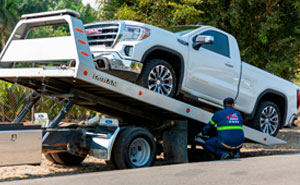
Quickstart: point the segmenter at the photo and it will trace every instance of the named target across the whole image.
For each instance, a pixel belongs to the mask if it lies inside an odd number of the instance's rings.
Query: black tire
[[[281,116],[280,111],[277,105],[274,103],[270,101],[262,101],[259,105],[257,109],[251,126],[256,129],[264,133],[266,133],[272,136],[276,136],[281,126]]]
[[[86,155],[84,156],[79,156],[71,154],[67,152],[62,152],[58,153],[50,153],[44,154],[47,160],[51,161],[52,163],[64,165],[73,166],[80,165],[82,162],[86,157]],[[80,126],[76,124],[71,124],[64,127],[59,127],[62,128],[77,128]]]
[[[50,162],[55,163],[55,161],[50,153],[46,153],[48,154],[44,154],[45,158],[50,161]]]
[[[117,169],[128,169],[135,168],[148,167],[152,165],[156,156],[156,145],[154,139],[152,135],[148,130],[141,128],[128,128],[121,133],[116,139],[112,155],[112,159]],[[145,155],[141,158],[140,157],[141,155]],[[134,153],[136,154],[131,154]]]
[[[110,159],[112,160],[106,160],[105,162],[108,168],[112,170],[116,170],[117,168],[114,160]]]
[[[117,168],[113,155],[114,151],[115,144],[112,149],[111,157],[110,160],[106,160],[105,162],[108,167],[112,170],[118,169]],[[119,135],[127,129],[130,127],[122,127],[119,133],[117,134]]]
[[[151,90],[170,97],[173,97],[175,93],[177,85],[177,80],[175,72],[173,68],[167,61],[160,59],[152,59],[146,61],[143,67],[142,73],[140,75],[138,82],[138,84],[142,86]],[[155,69],[161,70],[158,72]],[[166,74],[166,76],[163,75]],[[149,79],[151,78],[152,80]]]
[[[67,152],[62,152],[60,153],[52,153],[50,154],[53,160],[52,162],[56,164],[66,165],[71,166],[80,165],[82,161],[87,157],[85,156],[79,156],[71,154]]]

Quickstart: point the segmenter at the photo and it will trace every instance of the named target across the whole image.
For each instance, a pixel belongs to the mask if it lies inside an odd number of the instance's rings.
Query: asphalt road
[[[253,185],[266,185],[270,184],[275,185],[300,185],[300,154],[292,154],[288,155],[281,155],[264,157],[246,158],[238,160],[217,161],[209,162],[204,162],[165,166],[161,166],[141,169],[125,170],[92,173],[76,175],[53,177],[38,179],[4,182],[0,185],[35,185],[39,184],[46,185],[51,185],[55,184],[64,185],[84,185],[95,184],[118,185],[197,185],[201,184],[210,185],[242,185],[246,184]]]

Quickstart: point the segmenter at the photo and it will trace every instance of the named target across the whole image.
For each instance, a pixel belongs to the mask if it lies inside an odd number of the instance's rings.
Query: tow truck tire
[[[110,168],[112,170],[113,170],[117,169],[115,161],[113,156],[114,150],[114,146],[115,146],[114,144],[112,151],[110,160],[106,160],[105,162],[109,169]],[[129,128],[130,127],[122,127],[119,133],[117,134],[119,135],[125,131],[125,130]]]
[[[257,109],[251,126],[256,129],[264,133],[266,133],[272,136],[276,136],[281,126],[281,118],[280,111],[277,105],[274,103],[270,101],[262,101],[259,105]]]
[[[48,154],[44,154],[45,158],[50,161],[50,162],[55,163],[55,161],[50,153],[46,153]]]
[[[115,164],[117,169],[126,169],[137,168],[148,167],[152,165],[156,156],[156,146],[153,135],[147,130],[142,128],[128,128],[121,133],[116,139],[115,144],[112,155],[113,160]]]
[[[85,156],[79,156],[71,154],[67,152],[61,152],[59,153],[52,153],[50,154],[54,161],[52,161],[53,163],[58,164],[72,166],[80,165],[82,161],[87,157]]]
[[[177,84],[176,75],[174,70],[172,66],[167,61],[160,59],[153,59],[146,61],[146,62],[143,67],[142,73],[140,75],[138,82],[140,85],[153,91],[167,96],[172,97],[174,96]]]
[[[112,159],[110,160],[106,160],[105,162],[108,168],[112,170],[118,169],[117,168],[115,163]]]

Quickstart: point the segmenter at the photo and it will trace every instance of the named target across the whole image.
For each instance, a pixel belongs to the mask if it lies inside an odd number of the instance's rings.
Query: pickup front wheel
[[[153,91],[163,95],[172,97],[175,93],[176,85],[176,77],[175,72],[173,68],[169,63],[164,60],[160,59],[151,59],[146,62],[144,66],[138,82],[141,86],[145,87]]]
[[[274,136],[276,136],[279,130],[281,122],[281,118],[280,111],[276,104],[270,101],[264,101],[260,103],[256,111],[256,113],[253,122],[253,127],[267,134]]]

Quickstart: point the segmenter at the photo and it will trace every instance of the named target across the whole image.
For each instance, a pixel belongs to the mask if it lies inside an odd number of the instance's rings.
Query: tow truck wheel
[[[46,153],[48,154],[44,154],[45,158],[50,161],[50,162],[55,163],[55,161],[50,153]]]
[[[176,84],[176,77],[175,72],[173,68],[169,63],[164,60],[160,59],[151,59],[146,62],[143,68],[143,70],[138,81],[138,84],[160,94],[171,97],[175,94]]]
[[[156,145],[154,139],[152,135],[148,130],[141,128],[128,128],[121,133],[116,139],[115,145],[112,153],[112,157],[115,164],[118,169],[138,168],[151,166],[153,164],[156,154]]]
[[[272,136],[276,136],[278,132],[281,125],[281,118],[280,111],[276,104],[270,101],[264,101],[260,103],[258,107],[254,118],[252,123],[254,128],[264,133],[268,134]]]
[[[68,165],[72,166],[81,164],[81,162],[87,157],[85,156],[79,156],[71,154],[67,152],[59,152],[61,153],[56,153],[46,154],[45,156],[47,159],[56,164],[67,165]],[[48,158],[46,155],[49,155]]]
[[[118,169],[117,168],[113,155],[114,151],[114,147],[113,147],[110,160],[106,160],[105,162],[108,167],[112,170]],[[129,129],[129,127],[122,127],[119,133],[117,134],[119,135],[123,133],[126,129]]]

